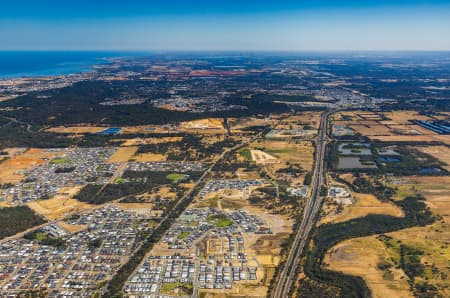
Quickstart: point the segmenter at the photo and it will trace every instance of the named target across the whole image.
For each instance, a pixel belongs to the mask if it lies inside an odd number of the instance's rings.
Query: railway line
[[[318,217],[322,204],[323,198],[320,194],[321,186],[325,184],[325,180],[324,163],[326,147],[328,140],[327,133],[329,116],[333,111],[329,110],[322,114],[318,135],[315,140],[316,148],[315,160],[311,185],[311,195],[306,204],[300,224],[295,232],[294,240],[288,254],[287,259],[276,286],[271,296],[275,298],[284,298],[289,296],[289,293],[296,276],[296,271],[308,241],[310,233]]]

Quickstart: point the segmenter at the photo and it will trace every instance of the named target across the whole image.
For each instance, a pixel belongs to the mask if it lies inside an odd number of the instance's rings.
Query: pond
[[[346,157],[340,156],[339,158],[338,167],[339,169],[343,169],[360,168],[360,169],[367,168],[377,168],[376,164],[370,161],[367,161],[361,162],[360,158],[355,156],[356,157]]]
[[[381,162],[385,162],[389,163],[394,162],[398,162],[402,160],[398,157],[388,156],[382,156],[379,158]]]
[[[441,172],[441,169],[434,167],[424,167],[420,169],[419,173],[422,174],[435,174]]]

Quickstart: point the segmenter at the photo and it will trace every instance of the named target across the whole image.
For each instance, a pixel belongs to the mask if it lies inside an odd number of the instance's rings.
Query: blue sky
[[[315,0],[307,1],[227,0],[185,0],[145,1],[129,0],[123,1],[107,0],[42,0],[38,1],[22,0],[2,3],[0,11],[0,50],[35,50],[61,49],[84,50],[260,50],[264,51],[277,50],[289,51],[304,50],[450,50],[450,1],[385,1],[335,1]]]

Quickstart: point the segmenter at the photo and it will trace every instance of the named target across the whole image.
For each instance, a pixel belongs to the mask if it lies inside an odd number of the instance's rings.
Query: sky
[[[450,50],[450,1],[380,0],[376,1],[320,0],[301,1],[279,0],[238,0],[123,0],[23,0],[19,1],[2,1],[0,12],[0,50],[133,50],[137,51],[158,50],[191,51],[203,50],[214,51],[326,51],[364,50],[379,51]]]

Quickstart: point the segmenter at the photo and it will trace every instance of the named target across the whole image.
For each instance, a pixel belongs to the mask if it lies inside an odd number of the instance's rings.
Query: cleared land
[[[59,127],[54,127],[47,129],[47,131],[57,133],[78,134],[96,133],[105,129],[107,127],[89,126],[57,126]]]
[[[265,140],[262,144],[265,152],[272,155],[277,158],[284,163],[288,162],[291,163],[296,163],[300,164],[303,169],[308,170],[312,170],[313,158],[313,151],[314,149],[310,142],[306,142],[300,141],[296,143],[287,141]],[[260,143],[256,143],[255,147],[259,147]]]
[[[77,213],[84,210],[88,210],[94,208],[94,206],[77,200],[72,198],[80,191],[81,187],[66,187],[61,189],[57,195],[50,199],[44,200],[40,200],[29,202],[27,205],[36,212],[42,215],[51,220],[61,219],[72,213]]]
[[[122,145],[123,146],[135,146],[149,144],[153,144],[170,142],[174,142],[181,141],[183,137],[154,137],[150,138],[140,138],[126,139]]]
[[[54,152],[47,151],[43,149],[32,148],[27,150],[20,154],[15,155],[8,159],[0,163],[0,183],[17,183],[25,178],[25,172],[29,171],[37,166],[45,163],[49,161],[58,155],[58,153]]]
[[[331,223],[343,222],[352,219],[356,218],[363,217],[370,214],[380,214],[389,215],[397,217],[400,217],[404,215],[402,210],[398,207],[391,203],[386,202],[382,202],[375,197],[374,195],[370,194],[352,193],[355,203],[350,205],[345,206],[342,212],[337,214],[325,217],[321,222],[326,223],[333,222]]]
[[[139,147],[135,146],[131,146],[127,147],[119,147],[117,151],[112,155],[108,162],[113,163],[119,163],[128,162],[134,155],[137,151]]]
[[[180,128],[187,129],[224,129],[223,124],[223,120],[220,118],[205,118],[207,119],[203,119],[190,121],[180,123]]]
[[[256,162],[258,164],[275,163],[280,162],[275,157],[263,151],[259,150],[251,150],[251,154],[252,160]]]
[[[148,153],[140,153],[142,154],[135,155],[132,159],[133,161],[142,162],[151,162],[166,161],[167,159],[167,157],[166,156],[162,154]]]
[[[87,228],[87,226],[85,225],[73,225],[69,224],[64,221],[61,221],[57,223],[57,225],[66,231],[70,233],[75,233],[83,230]]]

